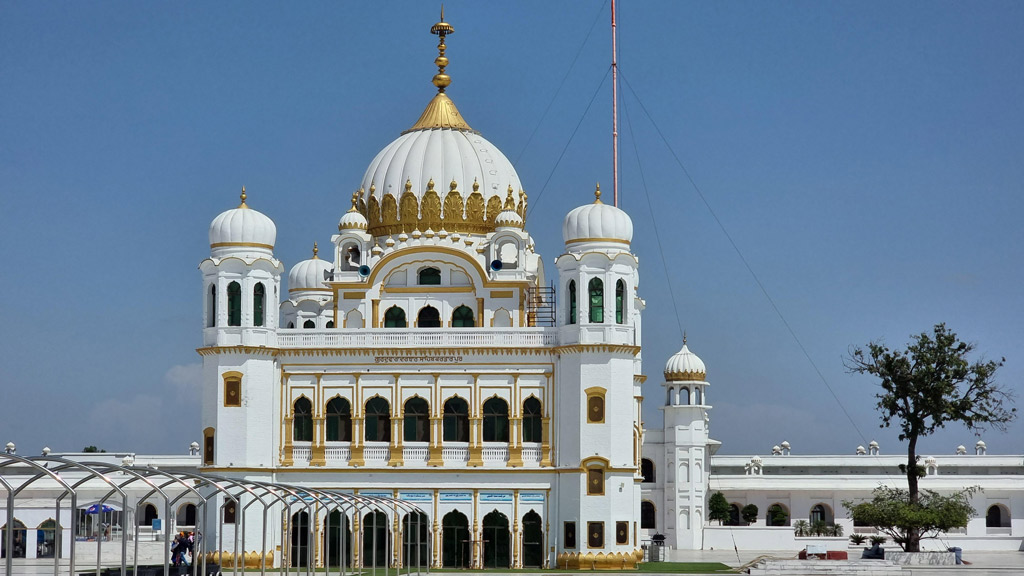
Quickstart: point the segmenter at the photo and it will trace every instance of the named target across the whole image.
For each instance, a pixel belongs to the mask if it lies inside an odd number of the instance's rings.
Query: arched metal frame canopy
[[[77,521],[70,521],[69,563],[61,565],[63,530],[60,520],[63,501],[70,496],[69,515],[78,509],[79,496],[102,494],[96,504],[101,505],[117,496],[124,515],[122,522],[132,521],[134,549],[129,562],[128,541],[121,532],[120,576],[138,572],[139,507],[157,497],[163,501],[164,519],[171,520],[171,511],[182,500],[196,504],[196,540],[191,571],[194,576],[205,573],[208,554],[202,534],[212,528],[216,530],[218,547],[223,549],[224,516],[217,507],[216,526],[207,526],[211,504],[219,496],[235,505],[236,511],[232,560],[232,575],[244,570],[245,528],[248,509],[255,504],[260,505],[262,533],[260,555],[261,574],[266,575],[268,518],[272,510],[280,510],[284,521],[281,526],[281,547],[284,552],[291,531],[293,509],[306,510],[312,520],[320,512],[326,514],[325,533],[330,533],[330,514],[337,509],[345,517],[380,511],[394,523],[406,515],[419,521],[426,513],[416,504],[394,498],[353,494],[334,489],[314,488],[285,483],[231,478],[219,475],[166,470],[145,466],[126,466],[102,462],[80,462],[57,456],[22,457],[14,454],[0,454],[0,491],[6,492],[6,515],[9,523],[16,517],[18,496],[37,488],[55,492],[55,530],[53,574],[59,576],[63,566],[69,574],[76,574],[75,560]],[[164,576],[170,576],[171,521],[163,525]],[[339,575],[346,575],[346,539],[342,537]],[[305,574],[313,574],[313,549],[310,545],[306,550]],[[102,538],[97,538],[96,574],[102,570]],[[6,550],[13,550],[13,529],[3,533]],[[5,560],[5,574],[13,574],[13,554],[8,554]],[[309,542],[315,538],[315,522],[308,522]],[[291,561],[285,566],[283,553],[281,571],[291,575]],[[331,538],[326,538],[324,557],[328,558]],[[408,573],[412,572],[412,562],[407,562]],[[417,547],[420,530],[416,527]],[[372,570],[376,572],[376,553]],[[415,570],[420,573],[420,561]]]

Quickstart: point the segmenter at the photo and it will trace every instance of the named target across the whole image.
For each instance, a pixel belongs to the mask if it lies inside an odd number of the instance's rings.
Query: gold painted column
[[[289,408],[289,414],[284,417],[284,429],[283,433],[284,437],[282,464],[282,466],[294,466],[293,453],[293,445],[292,441],[293,431],[293,417]]]
[[[522,535],[519,528],[519,490],[515,489],[513,496],[513,514],[512,537],[512,550],[513,554],[512,563],[512,569],[522,568],[521,561],[521,557]]]
[[[441,560],[440,555],[442,548],[442,535],[440,525],[438,520],[439,510],[439,490],[434,488],[433,495],[433,515],[432,530],[433,534],[432,543],[432,567],[436,569],[441,567]]]
[[[392,407],[391,429],[392,429],[389,461],[388,466],[395,467],[403,465],[403,431],[404,407],[401,402],[399,383],[399,374],[394,374],[395,386],[395,392],[393,396],[394,400]]]
[[[551,417],[542,417],[542,435],[541,458],[541,466],[552,466],[550,442],[549,440],[550,436]]]
[[[313,418],[314,430],[313,443],[311,447],[311,457],[310,466],[326,466],[325,451],[325,417],[321,415]]]
[[[473,523],[471,535],[472,546],[471,553],[471,568],[476,569],[482,568],[483,562],[482,538],[480,530],[479,519],[478,515],[479,493],[477,489],[473,489]]]
[[[360,556],[360,551],[362,547],[362,534],[360,528],[361,519],[359,515],[359,510],[358,508],[354,511],[353,518],[353,534],[351,551],[352,553],[352,568],[362,568],[362,564]],[[345,562],[343,558],[341,562]]]
[[[475,324],[476,327],[484,327],[484,298],[477,298],[477,316]]]

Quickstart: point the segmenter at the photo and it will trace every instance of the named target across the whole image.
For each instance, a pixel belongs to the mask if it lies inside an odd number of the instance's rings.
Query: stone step
[[[764,560],[749,569],[749,575],[794,575],[798,576],[839,575],[851,574],[857,576],[901,576],[905,574],[899,565],[887,560],[790,560]]]

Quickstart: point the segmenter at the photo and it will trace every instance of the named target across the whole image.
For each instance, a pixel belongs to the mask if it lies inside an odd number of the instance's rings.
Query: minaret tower
[[[277,393],[278,371],[271,350],[277,346],[277,338],[280,280],[284,265],[274,257],[273,250],[276,239],[276,226],[270,218],[248,206],[246,193],[243,187],[239,207],[222,212],[212,222],[209,231],[211,255],[199,265],[202,274],[204,311],[203,347],[199,351],[203,358],[202,421],[203,431],[203,467],[273,466],[277,464],[272,435],[276,429],[272,410],[277,403],[269,400]]]
[[[664,519],[669,545],[677,549],[700,550],[703,544],[703,524],[706,514],[709,445],[708,412],[711,408],[707,401],[706,369],[702,360],[688,349],[684,333],[682,349],[668,359],[664,370],[666,401],[664,408],[664,455],[659,467],[667,472],[664,492],[666,496]]]
[[[556,259],[560,295],[558,303],[559,354],[554,381],[559,420],[556,432],[555,463],[561,470],[557,497],[558,515],[563,521],[558,540],[557,563],[560,568],[630,569],[636,562],[639,503],[638,477],[640,454],[639,300],[634,298],[638,281],[638,260],[630,251],[633,228],[627,213],[602,201],[600,187],[596,188],[594,202],[572,210],[563,221],[564,253]],[[593,565],[597,557],[605,559]]]

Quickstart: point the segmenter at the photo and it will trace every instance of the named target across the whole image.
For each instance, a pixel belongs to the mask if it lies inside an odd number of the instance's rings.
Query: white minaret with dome
[[[706,370],[704,362],[688,348],[685,333],[682,348],[667,360],[664,371],[665,405],[661,408],[664,414],[664,451],[656,467],[663,471],[663,505],[661,526],[665,526],[665,535],[670,546],[677,549],[703,549],[703,528],[706,515],[706,501],[708,497],[708,464],[711,450],[717,443],[710,440],[707,391]]]

